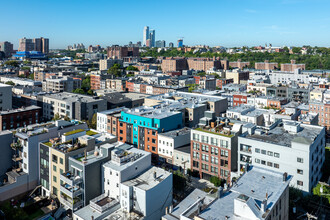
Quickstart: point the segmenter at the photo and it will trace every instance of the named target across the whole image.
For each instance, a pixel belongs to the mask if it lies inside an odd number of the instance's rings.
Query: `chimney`
[[[265,213],[267,209],[267,199],[264,199],[261,204],[261,209],[262,213]]]
[[[155,180],[157,177],[156,171],[154,171],[153,176]]]
[[[286,171],[284,174],[283,172],[283,181],[284,183],[287,179],[287,175],[288,175]]]

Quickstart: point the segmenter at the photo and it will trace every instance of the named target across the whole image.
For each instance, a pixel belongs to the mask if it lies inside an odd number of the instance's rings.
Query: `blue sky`
[[[304,45],[321,46],[330,46],[330,0],[324,0],[179,0],[51,0],[3,0],[1,6],[0,35],[0,41],[9,41],[14,43],[14,48],[18,48],[18,39],[24,37],[31,38],[43,36],[50,38],[50,48],[64,48],[75,43],[84,43],[86,47],[91,44],[95,45],[108,46],[114,44],[126,44],[130,41],[142,41],[143,27],[147,25],[156,30],[156,40],[166,40],[166,43],[175,42],[180,37],[184,36],[184,44],[191,45],[204,44],[214,46],[220,45],[224,46],[261,45],[271,43],[275,46],[289,45],[298,46]]]

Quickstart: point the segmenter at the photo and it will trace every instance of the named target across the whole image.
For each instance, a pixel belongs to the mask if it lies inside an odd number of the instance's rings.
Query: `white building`
[[[119,143],[119,146],[114,149],[111,153],[111,160],[103,165],[104,181],[104,191],[109,197],[119,199],[120,193],[120,183],[127,181],[135,177],[151,167],[151,153],[141,150],[134,148],[130,145]]]
[[[172,164],[173,159],[173,155],[174,149],[188,144],[190,143],[190,133],[191,129],[186,127],[184,128],[175,130],[163,133],[159,133],[158,136],[158,154],[161,158],[166,159],[168,163]]]
[[[243,128],[244,134],[238,138],[238,167],[243,173],[247,163],[259,167],[264,167],[275,171],[286,172],[294,177],[290,185],[306,192],[311,192],[312,189],[317,183],[321,177],[321,169],[325,159],[325,130],[323,127],[303,124],[293,121],[283,121],[272,129],[265,131],[258,129],[254,126],[244,130],[244,126]]]
[[[121,194],[120,199],[121,206],[126,212],[130,212],[132,209],[137,211],[143,214],[145,220],[151,220],[160,219],[165,213],[166,208],[172,204],[173,184],[173,177],[172,173],[168,172],[163,169],[156,167],[152,167],[138,177],[122,183],[120,186],[121,190]]]
[[[293,83],[294,82],[298,83],[309,84],[311,75],[302,73],[300,69],[295,69],[295,71],[294,72],[276,71],[270,72],[268,73],[270,80],[271,84],[278,85],[276,84],[281,84],[288,85]]]
[[[210,199],[206,196],[198,192],[198,197],[190,196],[191,199],[187,201],[185,200],[175,207],[172,212],[161,218],[164,220],[172,220],[174,215],[178,219],[182,220],[205,219],[220,220],[224,219],[247,220],[254,220],[259,219],[263,220],[278,219],[289,220],[289,184],[292,178],[285,173],[276,172],[256,167],[253,167],[241,177],[239,179],[228,191],[225,191],[220,187],[218,191],[217,199],[210,203]]]

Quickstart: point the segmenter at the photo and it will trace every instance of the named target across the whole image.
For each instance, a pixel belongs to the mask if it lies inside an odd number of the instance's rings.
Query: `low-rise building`
[[[81,79],[77,78],[68,77],[68,76],[61,77],[57,77],[53,76],[54,77],[47,78],[42,84],[42,90],[46,92],[71,92],[76,89],[81,88]]]

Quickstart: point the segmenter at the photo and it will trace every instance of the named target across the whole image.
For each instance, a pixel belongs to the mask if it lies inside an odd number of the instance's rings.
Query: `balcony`
[[[60,186],[61,193],[62,192],[69,196],[68,197],[72,198],[77,197],[77,196],[82,194],[83,192],[83,191],[80,187],[76,186],[70,186],[70,185],[66,183]]]
[[[240,160],[242,162],[248,163],[251,164],[252,162],[252,157],[244,155],[241,155]]]
[[[61,180],[66,183],[67,183],[72,186],[76,185],[82,182],[82,178],[79,176],[75,176],[71,171],[67,171],[67,172],[61,174],[60,176],[60,180]]]
[[[77,197],[72,200],[65,195],[61,194],[60,198],[60,202],[67,207],[73,210],[75,210],[75,209],[80,207],[83,206],[83,200]]]
[[[90,199],[90,204],[91,208],[92,208],[97,211],[97,212],[102,213],[112,207],[118,204],[119,202],[119,201],[113,198],[111,198],[104,194],[103,194],[99,196],[91,200]]]

